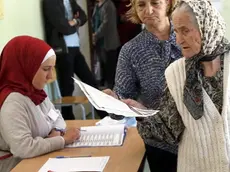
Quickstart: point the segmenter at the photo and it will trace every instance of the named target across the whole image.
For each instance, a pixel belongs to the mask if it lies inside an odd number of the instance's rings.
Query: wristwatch
[[[56,130],[54,131],[59,131],[61,134],[61,136],[64,136],[65,132],[65,129],[53,128]]]

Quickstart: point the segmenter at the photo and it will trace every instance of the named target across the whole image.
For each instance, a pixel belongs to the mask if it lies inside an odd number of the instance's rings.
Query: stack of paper
[[[107,116],[105,117],[99,121],[95,123],[97,124],[96,125],[108,126],[113,125],[119,125],[123,124],[128,127],[136,127],[137,123],[135,118],[133,117],[126,117],[120,120],[116,120],[111,118],[110,116]]]
[[[109,156],[104,156],[106,157],[91,157],[73,158],[60,158],[62,159],[54,158],[49,158],[48,160],[42,167],[39,171],[40,172],[46,172],[50,171],[55,172],[69,172],[80,171],[85,172],[85,171],[89,172],[91,171],[95,172],[99,172],[103,171],[109,159]]]
[[[113,97],[106,94],[101,91],[94,88],[74,78],[73,77],[74,80],[79,86],[86,96],[90,102],[96,109],[106,111],[106,112],[127,117],[146,117],[151,116],[157,113],[159,111],[157,110],[150,110],[140,109],[133,107],[127,105],[121,101]]]

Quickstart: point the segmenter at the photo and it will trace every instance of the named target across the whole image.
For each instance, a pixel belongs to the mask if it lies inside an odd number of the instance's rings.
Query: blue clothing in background
[[[76,31],[76,32],[70,35],[64,35],[64,39],[67,47],[80,47],[80,40],[77,32],[77,28]],[[70,0],[64,0],[63,3],[64,3],[65,11],[65,15],[66,19],[71,20],[73,19],[73,14],[70,2],[68,1]]]

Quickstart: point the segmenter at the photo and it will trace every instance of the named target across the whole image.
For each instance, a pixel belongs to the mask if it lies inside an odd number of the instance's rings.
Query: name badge
[[[59,114],[51,108],[51,109],[48,114],[49,117],[54,121],[56,121],[59,116]]]

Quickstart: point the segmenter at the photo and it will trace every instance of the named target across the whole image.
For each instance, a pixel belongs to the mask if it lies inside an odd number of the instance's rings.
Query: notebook
[[[73,78],[74,80],[79,86],[86,96],[90,102],[96,109],[108,112],[113,114],[120,115],[127,117],[146,117],[154,115],[159,111],[157,110],[152,110],[140,109],[133,107],[129,106],[121,101],[113,97],[106,94],[101,91],[90,86],[82,82],[77,79]]]
[[[99,172],[103,171],[109,159],[109,156],[106,156],[102,157],[90,157],[72,158],[60,158],[62,159],[56,158],[49,158],[47,162],[43,165],[39,171],[40,172],[50,172],[48,171],[57,172],[72,172],[76,171],[81,172],[88,172],[92,171],[95,172]]]
[[[75,141],[73,144],[66,145],[66,147],[93,147],[112,146],[121,146],[123,143],[126,133],[126,129],[124,124],[120,125],[104,126],[96,126],[82,127],[80,128],[81,134],[80,139]]]

